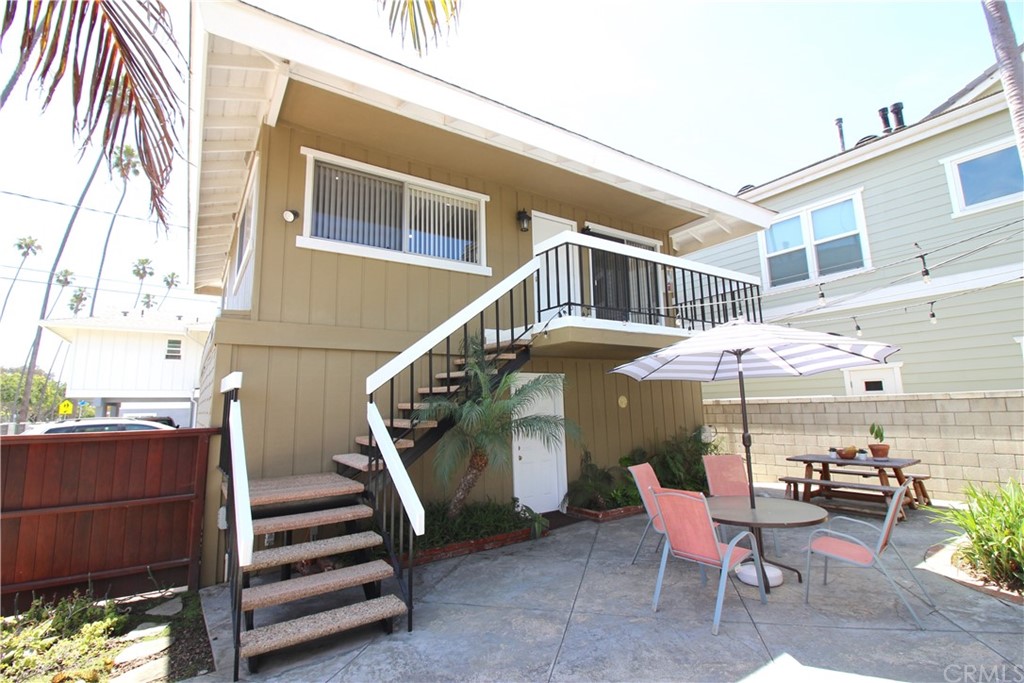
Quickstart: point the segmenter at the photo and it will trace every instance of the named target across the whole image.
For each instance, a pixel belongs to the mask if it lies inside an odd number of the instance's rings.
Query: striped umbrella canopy
[[[748,425],[744,377],[775,377],[811,375],[834,370],[883,362],[900,348],[888,344],[827,333],[810,331],[783,326],[735,320],[711,329],[615,368],[611,372],[627,375],[637,380],[672,380],[709,381],[738,379],[743,427],[743,442],[746,454],[751,507],[755,507],[750,450],[751,441]]]

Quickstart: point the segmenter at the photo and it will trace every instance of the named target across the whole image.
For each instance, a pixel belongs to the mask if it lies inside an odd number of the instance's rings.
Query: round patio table
[[[762,528],[788,528],[818,525],[827,519],[828,513],[824,508],[808,503],[786,499],[759,497],[755,499],[755,508],[750,508],[750,498],[746,496],[714,496],[706,499],[713,520],[717,522],[750,529],[756,540],[760,554],[764,557],[764,545],[762,539]],[[802,582],[802,574],[798,569],[773,560],[771,564],[796,572],[798,582]],[[764,575],[766,591],[771,592],[766,575]]]

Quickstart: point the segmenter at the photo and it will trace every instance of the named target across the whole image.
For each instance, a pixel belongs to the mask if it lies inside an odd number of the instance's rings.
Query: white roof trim
[[[547,163],[552,163],[589,177],[614,178],[613,184],[678,208],[705,214],[716,211],[762,228],[769,223],[774,213],[756,205],[555,126],[498,103],[252,7],[235,2],[197,2],[196,13],[202,15],[204,31],[289,60],[292,79],[305,80],[393,110],[402,114]],[[436,109],[443,102],[444,113]],[[560,158],[552,162],[551,153]]]

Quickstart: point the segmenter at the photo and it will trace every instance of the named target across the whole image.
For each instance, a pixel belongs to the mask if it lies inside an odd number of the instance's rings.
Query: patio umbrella
[[[738,378],[743,432],[742,440],[745,450],[751,508],[755,506],[748,421],[744,377],[774,377],[811,375],[838,369],[883,362],[900,348],[891,345],[828,333],[810,331],[783,326],[734,320],[614,368],[611,372],[624,374],[638,380],[685,380],[705,382]]]

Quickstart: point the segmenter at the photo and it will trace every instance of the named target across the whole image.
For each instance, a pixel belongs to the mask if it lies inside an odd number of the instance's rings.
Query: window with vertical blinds
[[[303,152],[309,155],[306,222],[304,237],[389,252],[406,255],[409,262],[422,263],[424,259],[483,267],[483,213],[485,196],[452,188],[356,162],[351,162],[303,148]],[[307,239],[301,246],[318,246]],[[372,256],[370,252],[359,249],[355,253]]]

